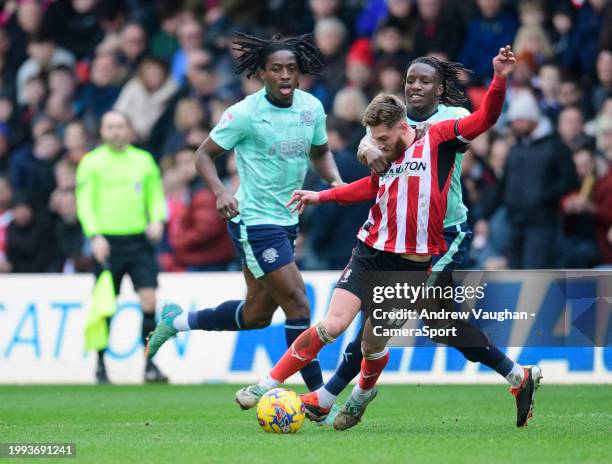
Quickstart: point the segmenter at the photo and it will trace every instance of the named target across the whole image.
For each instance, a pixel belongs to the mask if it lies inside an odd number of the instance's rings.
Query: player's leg
[[[152,358],[166,341],[175,336],[177,332],[192,330],[219,331],[233,331],[246,330],[266,327],[270,323],[272,316],[278,305],[257,278],[264,276],[264,271],[252,257],[252,250],[246,233],[246,229],[243,225],[230,222],[228,226],[228,230],[241,259],[245,281],[247,285],[247,294],[245,300],[231,300],[225,301],[214,307],[191,312],[185,311],[177,304],[168,304],[163,308],[159,324],[149,338],[146,349],[147,357]]]
[[[287,351],[269,373],[257,384],[239,390],[236,395],[236,401],[244,410],[253,407],[265,392],[279,385],[292,375],[307,365],[315,358],[322,347],[333,342],[350,324],[361,308],[361,299],[347,290],[338,288],[333,292],[329,310],[324,320],[300,334]]]
[[[376,383],[389,360],[389,353],[386,346],[389,339],[385,337],[374,336],[372,319],[368,318],[364,324],[361,348],[363,356],[360,368],[361,375],[358,382],[354,387],[351,393],[335,418],[334,417],[333,426],[336,430],[345,430],[354,426],[360,421],[368,405],[377,395]]]
[[[334,374],[322,389],[317,390],[320,405],[327,408],[333,404],[336,398],[360,372],[362,359],[362,349],[361,345],[363,330],[363,325],[356,337],[345,348],[342,359]],[[460,266],[467,255],[472,237],[472,233],[466,222],[451,226],[444,229],[444,236],[447,246],[447,250],[444,254],[435,256],[432,261],[432,267],[434,271],[453,270]],[[326,420],[332,422],[334,418],[329,415]]]
[[[291,346],[299,336],[311,326],[309,303],[306,294],[304,282],[296,264],[293,261],[259,279],[262,285],[280,306],[285,314],[285,335],[287,346]],[[323,385],[323,380],[320,365],[317,359],[313,359],[309,364],[303,367],[300,371],[305,383],[310,391],[315,390]]]

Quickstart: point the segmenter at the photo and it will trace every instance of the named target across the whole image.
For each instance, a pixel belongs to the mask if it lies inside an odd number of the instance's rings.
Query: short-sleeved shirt
[[[467,215],[468,209],[463,203],[462,198],[461,179],[461,164],[463,157],[463,152],[457,152],[455,156],[455,163],[450,188],[448,192],[446,213],[444,219],[444,228],[457,225],[467,221]],[[431,124],[451,119],[456,119],[465,117],[470,114],[468,110],[462,107],[451,107],[441,104],[439,104],[437,112],[424,121],[417,121],[407,118],[410,125],[414,126],[425,122]]]
[[[285,226],[298,224],[298,215],[285,206],[294,190],[302,188],[309,164],[309,153],[312,145],[324,145],[327,141],[324,110],[319,100],[304,91],[295,90],[292,105],[286,108],[275,106],[266,99],[265,88],[240,101],[226,110],[220,121],[211,132],[210,137],[217,145],[227,150],[234,149],[240,184],[236,197],[238,201],[240,215],[231,220],[235,222],[243,221],[246,226],[266,224],[273,224]]]

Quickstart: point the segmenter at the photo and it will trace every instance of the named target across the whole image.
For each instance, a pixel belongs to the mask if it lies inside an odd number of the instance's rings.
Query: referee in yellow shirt
[[[123,276],[128,273],[139,296],[143,314],[141,338],[144,346],[146,336],[155,329],[156,290],[158,270],[153,245],[162,238],[166,216],[166,207],[159,168],[150,154],[129,144],[131,133],[130,123],[126,115],[116,111],[109,111],[103,116],[100,131],[103,144],[85,155],[77,168],[77,213],[85,234],[91,240],[92,250],[96,263],[94,271],[97,277],[107,264],[112,274],[116,293],[119,295]],[[168,380],[149,359],[145,369],[145,381],[151,382]],[[104,349],[98,353],[97,382],[108,383],[104,360]]]

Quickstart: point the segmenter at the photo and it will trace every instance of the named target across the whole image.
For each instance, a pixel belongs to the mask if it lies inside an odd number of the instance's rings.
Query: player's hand
[[[296,205],[291,209],[291,213],[298,211],[298,215],[302,213],[308,204],[316,204],[320,203],[319,194],[318,192],[301,190],[294,191],[290,200],[285,206],[289,207],[294,204]]]
[[[512,73],[516,65],[516,58],[509,44],[506,47],[500,48],[497,56],[493,60],[493,66],[495,74],[501,77],[506,78]]]
[[[145,233],[150,242],[157,243],[162,239],[164,230],[164,226],[161,221],[157,221],[149,224],[146,229]]]
[[[608,243],[612,244],[612,225],[607,232],[607,237]]]
[[[98,263],[103,264],[106,260],[110,254],[110,246],[106,238],[100,235],[96,235],[91,242],[93,256]]]
[[[230,219],[238,215],[238,203],[234,196],[230,192],[225,191],[217,196],[216,204],[216,208],[220,216],[224,219]]]
[[[362,164],[366,165],[373,170],[379,175],[383,175],[388,170],[390,163],[384,156],[384,155],[376,146],[368,134],[361,139],[357,153],[357,158]]]

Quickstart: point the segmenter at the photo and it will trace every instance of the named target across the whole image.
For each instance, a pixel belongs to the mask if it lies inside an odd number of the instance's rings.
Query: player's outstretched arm
[[[202,143],[197,150],[195,164],[197,172],[205,181],[216,197],[216,208],[220,216],[225,219],[232,218],[238,214],[238,203],[231,192],[227,191],[224,185],[220,179],[213,159],[226,151],[226,150],[218,145],[208,136]]]
[[[340,175],[332,153],[329,149],[327,143],[320,145],[312,145],[309,154],[312,165],[316,173],[327,182],[334,187],[344,184]]]
[[[456,130],[459,136],[469,141],[481,134],[494,125],[501,113],[505,97],[506,81],[507,77],[511,74],[515,67],[516,63],[516,59],[512,50],[508,44],[506,47],[500,48],[498,55],[493,60],[494,76],[492,81],[478,110],[470,115],[457,121]]]
[[[286,206],[289,207],[295,204],[291,211],[293,212],[297,211],[301,214],[307,204],[316,204],[326,202],[337,202],[341,204],[348,204],[376,198],[378,190],[378,177],[374,172],[371,176],[363,178],[353,182],[319,192],[300,190],[295,190]]]

